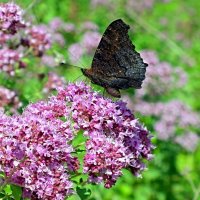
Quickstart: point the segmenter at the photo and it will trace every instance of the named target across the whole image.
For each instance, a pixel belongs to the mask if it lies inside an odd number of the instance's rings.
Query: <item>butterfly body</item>
[[[145,78],[145,75],[147,64],[143,62],[142,57],[141,59],[140,54],[135,51],[135,46],[131,42],[128,35],[128,30],[130,27],[124,23],[120,18],[110,24],[106,30],[98,46],[93,59],[91,69],[82,69],[83,74],[89,78],[92,82],[105,88],[107,92],[111,95],[115,97],[121,97],[119,89],[126,89],[130,87],[141,88],[142,82]]]

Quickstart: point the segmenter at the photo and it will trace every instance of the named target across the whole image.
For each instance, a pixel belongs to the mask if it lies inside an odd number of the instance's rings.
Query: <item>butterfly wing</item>
[[[120,18],[110,24],[106,30],[98,46],[93,59],[92,64],[90,71],[91,76],[89,77],[96,83],[105,87],[111,87],[120,89],[127,88],[132,86],[136,88],[140,88],[143,80],[144,81],[147,64],[143,62],[142,57],[141,59],[140,54],[135,51],[135,46],[131,42],[128,35],[128,31],[130,27],[124,23]]]

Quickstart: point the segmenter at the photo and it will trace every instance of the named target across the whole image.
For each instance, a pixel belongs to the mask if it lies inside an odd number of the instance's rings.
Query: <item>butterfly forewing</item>
[[[129,26],[124,23],[120,18],[110,24],[106,30],[98,46],[93,59],[91,69],[86,70],[82,70],[84,74],[90,78],[93,83],[100,85],[107,89],[107,91],[112,91],[116,90],[130,88],[128,87],[140,88],[144,79],[145,79],[145,75],[147,64],[143,62],[142,57],[141,59],[140,54],[135,51],[135,47],[129,38],[128,33]],[[112,88],[112,90],[110,89],[107,88]]]
[[[130,39],[126,37],[128,33],[129,26],[128,26],[121,20],[116,20],[110,24],[103,35],[103,36],[98,46],[93,59],[92,64],[92,70],[94,73],[98,73],[103,74],[107,76],[112,76],[119,75],[119,74],[123,75],[123,69],[119,67],[118,61],[116,58],[116,56],[120,50],[122,47],[123,49],[123,43],[126,43],[127,39]]]

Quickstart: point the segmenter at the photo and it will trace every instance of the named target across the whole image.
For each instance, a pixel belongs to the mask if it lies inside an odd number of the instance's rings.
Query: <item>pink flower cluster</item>
[[[69,120],[65,122],[58,118],[67,112],[65,102],[57,100],[56,98],[52,98],[49,102],[40,102],[30,105],[26,108],[21,116],[15,116],[9,117],[1,114],[0,121],[0,168],[6,175],[5,181],[20,185],[31,193],[35,193],[39,198],[48,200],[53,199],[64,199],[64,197],[72,194],[72,183],[69,179],[69,171],[73,170],[77,170],[78,160],[70,154],[75,150],[68,143],[74,138]]]
[[[84,48],[86,51],[86,52],[90,54],[93,53],[94,49],[96,49],[99,43],[101,38],[101,34],[97,32],[93,31],[93,32],[91,31],[89,31],[85,33],[82,39],[82,43],[81,43]]]
[[[50,48],[51,46],[51,36],[49,32],[48,34],[48,31],[45,26],[34,26],[26,30],[27,37],[22,42],[24,45],[32,48],[35,55],[38,56],[42,56],[44,52]]]
[[[51,30],[55,31],[53,32],[58,32],[62,31],[70,33],[70,32],[74,32],[75,30],[75,25],[71,23],[66,23],[61,19],[57,17],[53,19],[52,19],[49,25],[50,25]]]
[[[60,90],[58,95],[61,98],[65,98],[72,103],[71,107],[72,111],[72,117],[78,129],[80,128],[85,130],[84,135],[90,138],[89,139],[86,145],[87,150],[84,162],[84,172],[89,173],[89,180],[98,183],[101,181],[105,181],[105,187],[110,188],[121,174],[121,168],[130,168],[133,173],[137,176],[139,176],[141,172],[145,167],[142,161],[143,158],[147,159],[151,159],[152,155],[151,152],[153,147],[151,143],[148,131],[143,127],[139,123],[134,117],[130,110],[127,109],[125,103],[120,101],[115,103],[108,99],[103,98],[98,94],[92,92],[90,88],[82,84],[77,85],[71,84],[64,90]]]
[[[2,109],[2,110],[6,107],[10,107],[10,112],[12,113],[16,113],[18,108],[20,108],[22,104],[19,100],[18,96],[17,96],[16,92],[15,92],[3,87],[0,87],[0,109]]]
[[[197,146],[199,145],[200,139],[200,138],[196,133],[192,132],[188,132],[188,133],[181,135],[177,136],[175,139],[176,143],[177,143],[182,146],[182,147],[188,151],[192,152],[196,150]]]
[[[10,75],[14,75],[15,71],[14,69],[15,67],[16,59],[20,61],[20,68],[21,67],[25,68],[26,64],[20,60],[23,58],[17,59],[16,56],[21,54],[21,52],[25,54],[32,53],[36,56],[40,57],[50,48],[52,43],[57,43],[62,46],[65,42],[63,36],[59,33],[48,29],[47,26],[43,25],[34,26],[30,26],[30,22],[25,24],[23,17],[23,10],[17,5],[13,3],[0,3],[0,46],[1,50],[6,49],[7,52],[5,52],[6,56],[10,55],[12,58],[11,52],[17,52],[13,62],[8,59],[9,65],[4,64],[6,59],[0,63],[0,70],[5,71]],[[22,27],[23,31],[19,32]]]
[[[185,133],[189,132],[191,126],[192,127],[199,127],[200,122],[200,118],[197,113],[193,112],[189,107],[182,102],[177,100],[173,100],[166,103],[154,103],[142,101],[138,101],[134,107],[135,112],[139,112],[143,115],[151,115],[156,117],[160,119],[156,122],[154,127],[156,132],[159,139],[163,140],[167,140],[171,138],[176,138],[175,134],[178,128],[184,129],[181,131]],[[170,112],[170,116],[169,118],[169,114]],[[194,147],[195,148],[196,144]]]
[[[0,170],[6,174],[4,182],[17,184],[25,188],[27,197],[27,190],[29,194],[35,195],[39,198],[49,200],[59,200],[72,194],[72,183],[70,180],[70,171],[77,171],[79,167],[79,160],[71,154],[75,151],[70,144],[74,137],[74,134],[81,129],[84,130],[84,136],[87,137],[86,150],[83,169],[84,173],[88,173],[90,182],[99,183],[104,181],[106,188],[109,188],[116,183],[118,177],[122,175],[122,168],[130,169],[135,175],[139,175],[144,168],[143,158],[148,160],[152,158],[151,152],[154,147],[151,143],[148,131],[140,125],[131,112],[128,110],[123,102],[113,102],[92,91],[91,88],[82,83],[76,84],[70,84],[65,88],[59,88],[57,96],[51,96],[47,102],[43,101],[34,104],[30,104],[21,115],[7,116],[1,113],[0,120]]]
[[[111,9],[115,6],[114,5],[111,0],[91,0],[91,7],[95,8],[98,7],[102,7]]]
[[[57,17],[55,18],[53,18],[49,23],[49,33],[50,31],[52,35],[51,39],[52,43],[59,44],[57,45],[64,46],[65,44],[65,39],[64,34],[68,33],[66,34],[74,33],[76,27],[75,26],[73,23],[69,23],[68,21],[68,23],[64,22],[61,18]]]
[[[84,53],[84,49],[82,47],[79,43],[75,43],[71,45],[70,45],[68,49],[69,58],[72,63],[76,63],[80,60]]]
[[[51,68],[56,67],[58,63],[56,61],[55,56],[45,55],[45,54],[41,57],[41,61],[42,65],[47,66]]]
[[[6,43],[10,38],[11,36],[10,35],[5,33],[1,31],[0,32],[0,45],[2,45]]]
[[[86,145],[87,153],[84,159],[84,173],[88,173],[89,175],[89,181],[95,183],[101,183],[103,180],[105,183],[105,188],[109,188],[113,185],[114,185],[118,177],[122,175],[122,168],[126,168],[128,166],[128,162],[133,159],[133,156],[130,152],[127,156],[126,154],[127,150],[122,141],[118,141],[113,139],[112,137],[108,137],[102,133],[98,133],[98,131],[94,131],[91,135],[90,137],[91,139],[87,141]]]
[[[170,2],[170,0],[162,0],[158,1],[154,0],[139,0],[141,1],[135,0],[127,0],[126,3],[126,5],[127,11],[140,13],[153,9],[155,5],[159,3],[161,4],[161,3],[165,4]],[[98,1],[100,0],[95,0]]]
[[[21,55],[18,51],[6,48],[5,46],[4,48],[0,49],[0,72],[2,71],[7,73],[12,76],[15,75],[15,72],[16,66],[22,67],[20,66],[24,64],[20,61],[22,57],[22,53]]]
[[[14,76],[15,74],[15,70],[18,68],[24,68],[26,64],[22,61],[22,57],[23,53],[17,50],[17,48],[18,47],[14,48],[13,47],[18,45],[14,44],[12,47],[12,39],[15,40],[14,36],[16,36],[16,34],[21,28],[25,28],[26,27],[22,17],[23,15],[23,11],[20,7],[13,3],[0,3],[0,72],[5,72],[9,75]]]
[[[142,87],[142,90],[137,90],[137,94],[136,95],[140,97],[143,96],[147,95],[152,96],[157,96],[166,94],[174,88],[180,88],[184,86],[186,84],[187,80],[187,75],[184,71],[184,70],[179,67],[175,68],[168,63],[166,62],[160,62],[159,59],[154,51],[144,51],[140,53],[145,62],[148,63],[146,78]]]
[[[133,0],[127,0],[127,4],[126,6],[128,11],[136,12],[140,13],[150,9],[154,6],[155,2],[155,0],[139,0],[141,1]]]
[[[64,78],[65,77],[61,77],[55,73],[52,72],[48,74],[48,79],[43,89],[44,94],[45,93],[49,93],[54,90],[60,87],[65,87],[63,86],[67,83],[66,82]]]
[[[79,43],[75,43],[69,46],[68,50],[69,54],[69,58],[71,62],[76,63],[80,60],[83,55],[86,54],[93,55],[101,39],[101,35],[97,30],[98,28],[96,24],[88,22],[86,22],[82,27],[82,31],[85,31],[81,40]]]
[[[83,22],[83,23],[81,27],[81,31],[98,31],[99,28],[96,24],[91,21],[87,21]]]
[[[18,29],[26,27],[22,17],[23,13],[23,11],[20,7],[13,3],[1,3],[0,6],[0,30],[4,32],[14,34],[16,33]]]
[[[183,87],[187,82],[187,75],[184,70],[179,67],[172,67],[169,63],[165,62],[160,62],[158,57],[154,51],[143,51],[141,54],[143,58],[148,64],[147,72],[147,76],[144,82],[143,86],[141,90],[137,90],[134,102],[129,97],[125,98],[128,103],[130,108],[144,115],[156,117],[156,121],[154,124],[154,129],[157,134],[158,139],[166,141],[167,140],[171,140],[179,144],[188,151],[194,150],[197,148],[198,142],[193,142],[189,139],[182,143],[179,141],[183,141],[183,138],[199,138],[198,141],[200,138],[195,132],[195,128],[199,128],[200,120],[199,115],[195,112],[188,106],[179,100],[171,100],[167,102],[161,102],[160,99],[167,94],[168,96],[175,89]],[[181,131],[182,134],[180,134],[180,129]]]

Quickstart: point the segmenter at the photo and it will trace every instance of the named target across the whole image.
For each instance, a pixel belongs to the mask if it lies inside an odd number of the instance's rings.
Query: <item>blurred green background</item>
[[[36,24],[44,24],[49,25],[54,18],[58,17],[66,23],[73,25],[73,31],[66,31],[62,34],[65,40],[65,44],[61,47],[55,43],[47,53],[59,61],[60,66],[56,68],[43,68],[39,66],[35,66],[39,58],[35,58],[28,62],[28,70],[39,73],[44,74],[54,71],[63,76],[66,81],[75,81],[81,74],[79,67],[72,68],[64,64],[60,64],[63,61],[81,67],[87,67],[91,66],[92,58],[96,47],[96,43],[90,52],[84,51],[84,53],[73,62],[73,55],[70,54],[68,49],[74,44],[81,44],[86,32],[95,32],[101,35],[109,24],[116,19],[121,18],[131,27],[129,35],[139,53],[145,50],[156,52],[159,62],[167,62],[174,71],[178,65],[187,75],[187,83],[179,89],[174,81],[170,89],[167,93],[161,93],[151,101],[150,94],[143,98],[146,102],[157,103],[161,102],[166,103],[172,100],[176,100],[180,101],[199,117],[200,105],[200,27],[199,19],[200,17],[200,1],[196,0],[137,0],[58,0],[41,0],[43,1],[18,0],[14,1],[26,10],[26,17]],[[189,149],[175,142],[174,135],[184,132],[185,127],[177,127],[172,136],[164,140],[158,137],[154,126],[161,116],[143,115],[142,111],[135,114],[144,123],[154,136],[153,141],[156,147],[153,160],[147,164],[148,170],[143,172],[143,178],[137,178],[132,176],[130,172],[124,170],[124,174],[110,190],[106,189],[102,186],[86,186],[92,190],[91,196],[87,199],[94,200],[196,200],[200,200],[200,147],[198,138],[200,133],[198,125],[193,124],[187,129],[191,130],[197,135],[197,139],[184,137],[187,142],[192,144],[197,140],[197,144]],[[17,91],[24,106],[43,97],[42,90],[45,83],[46,79],[41,81],[34,77],[29,78],[28,73],[22,83],[14,84],[15,80],[0,77],[1,84]],[[128,90],[123,93],[124,97],[127,94],[134,104],[134,90]],[[97,27],[89,27],[84,28],[86,22],[94,23]],[[78,195],[74,195],[68,199],[74,200],[79,199]],[[178,116],[178,120],[184,120],[187,116]],[[168,117],[169,119],[173,114],[169,112]],[[94,86],[100,91],[102,88]],[[173,126],[181,126],[174,123]],[[159,65],[162,71],[162,64]],[[175,112],[182,112],[180,109]],[[161,87],[158,83],[156,87]]]

